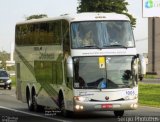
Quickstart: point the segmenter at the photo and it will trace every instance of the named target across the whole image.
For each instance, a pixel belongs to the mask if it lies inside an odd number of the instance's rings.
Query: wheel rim
[[[28,106],[31,107],[32,103],[31,97],[29,95],[28,100]]]

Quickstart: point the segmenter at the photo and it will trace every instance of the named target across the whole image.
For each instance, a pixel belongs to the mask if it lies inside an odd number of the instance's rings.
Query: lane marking
[[[55,121],[64,122],[68,122],[66,120],[53,118],[48,117],[40,115],[34,113],[30,113],[28,112],[22,111],[15,109],[9,108],[2,106],[0,106],[0,108],[5,109],[11,111],[20,113],[32,116],[39,117],[46,119],[55,120]]]

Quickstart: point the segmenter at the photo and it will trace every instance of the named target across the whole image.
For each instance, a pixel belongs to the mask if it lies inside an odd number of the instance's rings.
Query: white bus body
[[[16,77],[17,81],[17,98],[22,101],[28,103],[29,110],[36,110],[40,105],[43,106],[62,110],[65,114],[69,111],[75,112],[80,111],[114,111],[116,116],[122,116],[125,110],[137,109],[138,95],[138,82],[137,84],[138,76],[138,59],[131,25],[127,16],[114,13],[82,13],[71,16],[66,15],[55,18],[50,18],[25,21],[26,22],[17,23],[16,27],[15,42]],[[91,40],[86,38],[92,38],[92,43],[88,42]],[[89,30],[90,35],[86,37]],[[82,42],[88,40],[84,43]]]

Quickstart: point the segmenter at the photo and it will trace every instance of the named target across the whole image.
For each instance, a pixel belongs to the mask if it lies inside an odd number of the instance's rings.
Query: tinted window
[[[0,71],[0,77],[8,77],[8,73],[5,71]]]
[[[17,25],[16,28],[16,44],[19,45],[23,46],[23,45],[25,46],[30,45],[34,46],[32,45],[52,45],[50,44],[60,45],[61,43],[61,20],[57,21],[53,21],[40,23],[27,24],[21,25]]]

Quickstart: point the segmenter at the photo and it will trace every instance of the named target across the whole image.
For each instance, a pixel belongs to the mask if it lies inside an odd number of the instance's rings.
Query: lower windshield
[[[133,78],[131,70],[131,66],[132,56],[121,56],[119,57],[86,57],[74,58],[74,87],[77,88],[84,88],[103,89],[107,89],[124,88],[128,88],[133,87],[134,83],[133,82]]]
[[[5,71],[0,71],[0,77],[8,77],[8,73]]]
[[[125,21],[99,21],[95,22],[76,22],[71,24],[71,30],[72,44],[72,48],[76,49],[81,48],[87,48],[85,47],[95,48],[99,47],[100,48],[107,48],[115,46],[116,47],[134,47],[134,42],[132,30],[130,23],[131,22]]]

